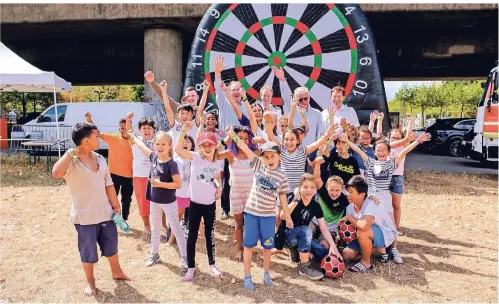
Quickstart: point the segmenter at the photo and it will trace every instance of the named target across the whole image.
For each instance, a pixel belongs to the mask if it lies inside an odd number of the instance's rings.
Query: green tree
[[[132,92],[132,101],[139,102],[144,102],[144,86],[143,84],[141,85],[133,85],[131,86]]]

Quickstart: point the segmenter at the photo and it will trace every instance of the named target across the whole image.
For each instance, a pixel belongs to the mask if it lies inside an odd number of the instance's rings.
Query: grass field
[[[29,169],[21,158],[2,159],[0,220],[1,242],[0,301],[19,302],[200,302],[464,302],[497,302],[498,258],[498,227],[497,176],[414,172],[407,175],[406,194],[403,199],[402,229],[405,235],[399,238],[399,248],[405,260],[404,264],[376,264],[373,272],[366,274],[354,274],[346,271],[342,279],[312,282],[298,276],[296,267],[284,257],[274,257],[271,271],[275,284],[269,288],[263,287],[261,250],[255,255],[253,274],[257,288],[256,292],[245,291],[242,287],[243,266],[230,258],[235,254],[231,227],[232,219],[217,222],[216,237],[217,263],[225,273],[221,280],[215,280],[209,274],[203,239],[197,243],[197,276],[192,284],[181,282],[177,247],[160,247],[162,263],[151,268],[143,267],[150,246],[141,239],[141,225],[135,200],[132,207],[130,222],[133,229],[131,234],[120,233],[119,248],[121,264],[127,273],[133,277],[132,282],[114,282],[110,277],[109,267],[105,259],[100,259],[95,271],[99,293],[96,298],[85,298],[82,292],[86,285],[78,254],[75,228],[69,221],[71,202],[68,189],[62,181],[53,181],[41,164]]]

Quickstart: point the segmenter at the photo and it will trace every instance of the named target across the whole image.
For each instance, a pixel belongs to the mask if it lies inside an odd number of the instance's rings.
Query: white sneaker
[[[398,264],[402,264],[403,262],[403,260],[400,254],[396,248],[391,248],[390,255],[391,259],[396,263]]]
[[[145,264],[146,267],[150,267],[153,266],[161,261],[160,257],[158,253],[154,254],[151,253],[148,258]]]

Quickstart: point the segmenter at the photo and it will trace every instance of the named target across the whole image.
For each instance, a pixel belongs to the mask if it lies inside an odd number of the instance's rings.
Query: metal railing
[[[17,152],[18,151],[26,151],[30,149],[24,147],[22,143],[30,141],[57,141],[57,133],[56,126],[25,125],[13,125],[11,131],[9,143],[9,150]],[[75,146],[71,139],[72,126],[59,126],[59,141],[65,141],[60,148],[66,150]],[[53,151],[57,151],[59,146],[57,144],[49,148]]]

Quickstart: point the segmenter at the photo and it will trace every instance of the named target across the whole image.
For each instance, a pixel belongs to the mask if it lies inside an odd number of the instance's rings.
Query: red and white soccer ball
[[[329,278],[333,278],[337,279],[341,277],[343,273],[345,267],[343,262],[339,260],[336,256],[331,254],[331,255],[326,256],[322,259],[321,264],[321,270],[324,275]]]
[[[338,234],[343,241],[348,244],[356,239],[357,239],[357,228],[350,223],[350,222],[346,220],[343,220],[339,222],[338,229]]]

